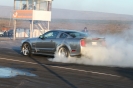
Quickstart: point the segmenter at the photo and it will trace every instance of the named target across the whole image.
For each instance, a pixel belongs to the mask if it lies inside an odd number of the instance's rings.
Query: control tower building
[[[40,29],[44,31],[45,32],[47,30],[49,30],[49,23],[51,20],[51,11],[52,1],[54,0],[14,0],[14,10],[13,14],[14,24],[14,33],[13,38],[15,41],[16,35],[15,36],[16,32],[15,34],[16,28],[16,23],[17,21],[15,20],[25,20],[30,21],[30,26],[29,24],[30,30],[30,38],[34,37],[33,36],[33,30],[35,26],[38,30]],[[43,28],[42,26],[43,24]],[[44,26],[45,24],[45,28]]]

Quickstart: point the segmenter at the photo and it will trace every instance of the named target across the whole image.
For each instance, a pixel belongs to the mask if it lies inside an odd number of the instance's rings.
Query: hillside
[[[119,32],[126,29],[130,29],[132,28],[133,20],[133,16],[131,15],[116,14],[108,13],[97,12],[85,11],[65,10],[67,9],[57,9],[53,8],[52,11],[52,21],[50,23],[50,29],[72,29],[81,30],[85,27],[86,27],[90,30],[97,30],[101,32],[102,33],[114,33]],[[0,6],[0,31],[5,25],[5,27],[10,26],[10,29],[13,29],[13,21],[12,17],[13,7],[7,6]],[[17,23],[17,28],[28,28],[29,30],[29,21],[22,21],[18,20]],[[10,18],[12,19],[9,19]]]
[[[71,10],[61,9],[57,9],[53,8],[52,13],[52,18],[55,19],[73,19],[88,20],[133,20],[133,16],[131,15],[116,14],[108,13],[97,12],[87,11],[79,11]]]

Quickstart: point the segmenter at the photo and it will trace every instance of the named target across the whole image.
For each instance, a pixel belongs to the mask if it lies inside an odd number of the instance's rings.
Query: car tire
[[[59,57],[64,57],[69,58],[70,54],[68,49],[65,47],[61,47],[60,49],[59,47],[58,54]]]
[[[23,55],[26,56],[32,56],[31,50],[32,52],[30,44],[26,43],[25,42],[22,46],[21,50]]]

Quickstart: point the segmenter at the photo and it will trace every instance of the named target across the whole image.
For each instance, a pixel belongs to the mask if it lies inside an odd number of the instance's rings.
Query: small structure
[[[15,41],[16,36],[16,32],[15,34],[16,28],[16,20],[26,20],[30,21],[30,38],[34,37],[33,36],[33,32],[34,30],[32,29],[37,29],[42,31],[44,32],[49,30],[49,23],[51,20],[51,11],[52,1],[54,0],[14,0],[14,11],[13,15],[14,23],[14,34],[13,32],[14,36],[13,38]],[[34,28],[35,27],[37,28]]]
[[[26,38],[30,36],[30,30],[29,29],[25,29],[17,28],[16,31],[16,36],[17,38],[21,38],[26,37]],[[32,32],[33,37],[38,37],[38,35],[40,35],[45,31],[37,30],[39,29],[34,29],[33,34]]]

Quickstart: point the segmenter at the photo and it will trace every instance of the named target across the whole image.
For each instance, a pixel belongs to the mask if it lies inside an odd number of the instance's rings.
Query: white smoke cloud
[[[95,48],[93,47],[89,47],[89,46],[85,48],[83,53],[82,53],[84,56],[80,58],[72,57],[69,58],[59,57],[58,56],[56,53],[55,58],[49,60],[51,61],[58,62],[69,63],[73,63],[89,65],[107,66],[124,67],[133,67],[133,53],[132,55],[133,50],[132,33],[133,33],[131,29],[130,31],[124,32],[122,33],[124,34],[117,36],[119,35],[113,36],[115,35],[111,36],[106,36],[106,41],[107,45],[106,49],[104,46],[104,48],[100,47]]]

